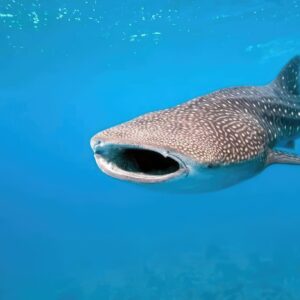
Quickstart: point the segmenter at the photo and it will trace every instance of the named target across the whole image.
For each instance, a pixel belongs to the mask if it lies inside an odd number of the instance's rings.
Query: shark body
[[[265,86],[236,87],[223,89],[191,100],[183,104],[167,109],[146,114],[134,119],[96,134],[91,140],[91,144],[97,164],[106,174],[119,179],[169,188],[173,190],[178,189],[186,191],[214,191],[229,186],[254,176],[270,165],[275,163],[300,164],[300,157],[291,153],[278,151],[277,147],[293,148],[294,141],[300,134],[300,56],[296,56],[285,66],[274,81]]]

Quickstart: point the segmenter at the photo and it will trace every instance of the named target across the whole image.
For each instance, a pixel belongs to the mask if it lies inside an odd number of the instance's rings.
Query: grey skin
[[[247,86],[222,89],[213,93],[193,99],[183,104],[167,109],[146,114],[122,124],[100,132],[91,139],[91,144],[97,164],[103,172],[118,179],[145,184],[164,189],[203,192],[216,190],[227,187],[254,176],[271,164],[300,164],[300,157],[294,154],[277,150],[278,146],[290,149],[294,148],[294,140],[300,135],[300,56],[296,56],[285,66],[274,81],[265,86]]]

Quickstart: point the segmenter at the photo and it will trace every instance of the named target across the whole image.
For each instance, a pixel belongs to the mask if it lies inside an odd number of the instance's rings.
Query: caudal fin
[[[271,84],[272,88],[276,91],[281,93],[282,94],[284,93],[295,96],[300,95],[300,56],[296,56],[290,60],[283,68],[277,77]]]

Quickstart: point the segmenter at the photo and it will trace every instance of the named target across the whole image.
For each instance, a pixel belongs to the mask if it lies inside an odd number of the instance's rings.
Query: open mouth
[[[180,176],[186,173],[186,168],[183,162],[177,157],[163,150],[148,148],[143,148],[139,146],[112,144],[105,144],[103,145],[99,144],[94,147],[95,158],[98,165],[102,171],[111,176],[120,179],[137,182],[150,183],[154,183],[166,181]]]

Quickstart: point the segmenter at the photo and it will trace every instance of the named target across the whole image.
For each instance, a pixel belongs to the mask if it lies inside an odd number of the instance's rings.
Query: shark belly
[[[210,168],[203,166],[195,165],[191,167],[184,180],[175,178],[169,181],[154,185],[143,184],[143,186],[156,190],[172,192],[173,191],[185,193],[203,193],[221,190],[251,178],[263,171],[266,166],[266,159],[267,155],[263,155],[263,156],[244,162],[236,164],[231,164],[226,166],[214,167]]]

